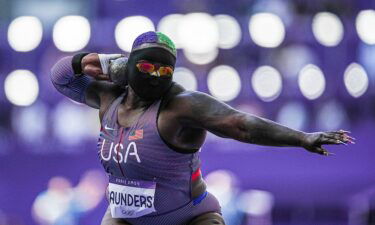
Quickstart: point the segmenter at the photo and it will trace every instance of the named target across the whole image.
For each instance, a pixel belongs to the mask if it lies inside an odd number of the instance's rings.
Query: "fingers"
[[[103,73],[102,72],[102,71],[100,67],[90,64],[89,64],[84,67],[82,72],[87,75],[95,78],[97,76]]]
[[[94,79],[99,80],[109,80],[109,76],[104,74],[100,74],[94,77],[96,78]]]
[[[348,135],[348,131],[340,130],[341,131],[325,132],[323,133],[321,139],[321,143],[324,144],[341,144],[346,145],[350,143],[353,144],[355,144],[355,138],[352,137]]]
[[[332,138],[324,136],[323,136],[320,141],[320,144],[324,144],[337,145],[348,145],[347,143],[339,139]]]
[[[314,152],[321,155],[328,156],[332,156],[336,154],[329,152],[326,150],[320,147],[318,147],[312,152]]]
[[[109,80],[109,76],[105,74],[103,74],[101,68],[97,66],[91,65],[92,64],[85,66],[83,70],[83,73],[87,75],[92,77],[97,80]]]
[[[342,137],[345,139],[348,139],[349,142],[353,142],[354,145],[354,142],[355,138],[350,136],[349,134],[352,132],[344,130],[340,129],[342,130],[331,132],[329,133],[333,133]]]
[[[97,53],[91,53],[82,58],[81,62],[82,68],[83,68],[88,65],[100,66],[100,63],[99,58]]]

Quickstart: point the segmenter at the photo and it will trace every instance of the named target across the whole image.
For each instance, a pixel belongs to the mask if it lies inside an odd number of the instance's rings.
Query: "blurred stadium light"
[[[194,74],[190,69],[183,67],[177,67],[174,71],[173,81],[174,81],[183,86],[185,89],[193,91],[197,90],[198,87],[197,80]]]
[[[274,200],[272,194],[266,191],[260,190],[248,190],[242,194],[240,199],[241,199],[239,203],[240,209],[249,214],[255,216],[262,216],[267,214],[271,212],[273,206]]]
[[[230,171],[222,170],[217,170],[210,173],[206,176],[205,175],[205,180],[207,183],[207,187],[208,191],[217,197],[219,201],[222,206],[225,206],[230,203],[231,199],[235,193],[236,185],[236,181],[237,182],[235,177]]]
[[[274,68],[270,66],[261,66],[255,70],[252,76],[251,83],[254,90],[258,97],[262,100],[266,102],[269,102],[275,100],[280,94],[282,90],[282,79],[280,73]]]
[[[73,52],[78,51],[86,47],[90,39],[91,34],[91,30],[90,23],[85,17],[81,16],[76,16],[72,15],[70,16],[65,16],[59,19],[54,26],[53,31],[53,39],[56,46],[59,50],[66,52]]]
[[[257,0],[259,1],[255,1],[255,3],[252,7],[252,11],[258,13],[260,13],[265,12],[274,14],[279,16],[283,22],[286,27],[288,27],[293,21],[295,14],[296,14],[293,3],[287,1],[281,0],[269,0],[265,1],[261,0]]]
[[[242,34],[241,29],[236,19],[229,15],[223,14],[217,15],[212,18],[212,16],[208,14],[197,13],[187,14],[188,15],[176,14],[169,14],[165,16],[159,21],[157,30],[166,34],[174,41],[177,48],[182,48],[184,43],[181,43],[181,39],[186,42],[185,52],[189,52],[188,55],[200,54],[201,55],[211,53],[208,55],[213,55],[213,52],[217,52],[215,48],[219,47],[223,49],[230,49],[236,46],[240,42]],[[217,22],[217,29],[212,27],[213,19]],[[188,39],[193,38],[198,41],[196,42],[189,40]],[[198,23],[199,20],[203,21],[205,23]],[[203,33],[197,30],[195,29],[200,29]],[[203,45],[203,49],[199,48]],[[204,65],[208,63],[200,63]],[[217,46],[214,45],[216,44],[218,38]],[[208,37],[208,32],[210,32]],[[194,35],[194,37],[190,36]]]
[[[217,57],[219,53],[219,49],[216,48],[209,52],[199,53],[194,53],[187,51],[189,50],[184,49],[183,52],[186,58],[191,62],[198,65],[203,65],[208,64],[214,61]]]
[[[206,13],[189,13],[182,18],[178,27],[178,40],[180,40],[182,45],[184,49],[190,53],[199,54],[209,53],[214,51],[218,47],[219,41],[219,30],[218,25],[214,18],[210,14]]]
[[[234,68],[227,65],[220,65],[213,68],[208,74],[208,88],[211,94],[215,97],[223,101],[230,101],[237,97],[240,92],[241,88],[241,81],[238,72]]]
[[[165,16],[159,21],[157,28],[157,31],[164,33],[172,39],[175,44],[176,48],[182,48],[181,42],[178,33],[178,28],[180,25],[181,19],[185,16],[181,14],[169,14]]]
[[[22,52],[28,52],[34,50],[40,43],[42,39],[43,33],[43,29],[41,21],[37,17],[29,16],[22,16],[13,20],[10,24],[8,30],[8,40],[9,44],[15,51]]]
[[[253,41],[258,45],[262,47],[269,48],[274,48],[279,46],[283,41],[285,37],[285,28],[283,23],[281,19],[277,15],[269,13],[257,13],[250,18],[249,25],[249,29],[250,35]]]
[[[358,34],[362,41],[366,43],[367,44],[371,45],[375,44],[375,25],[374,27],[375,21],[375,10],[370,9],[368,10],[364,10],[359,13],[356,19],[356,27]]]
[[[363,95],[366,91],[369,85],[369,80],[367,74],[365,70],[362,66],[357,63],[351,63],[346,69],[344,73],[344,80],[345,86],[350,95],[351,95],[356,98],[357,98]]]
[[[6,78],[4,82],[4,89],[7,99],[13,104],[19,106],[28,106],[34,103],[38,96],[39,92],[39,86],[38,81],[35,75],[31,71],[27,70],[15,70],[9,74]]]
[[[312,100],[319,98],[323,93],[325,89],[326,83],[324,75],[320,68],[312,64],[308,64],[301,70],[299,74],[298,81],[299,87],[301,92],[307,99]]]
[[[155,27],[153,22],[148,18],[144,16],[131,16],[123,19],[116,25],[115,32],[115,36],[116,42],[119,48],[127,52],[130,52],[131,50],[134,39],[140,34],[149,31],[155,31]]]
[[[214,16],[214,18],[218,24],[219,32],[219,42],[218,44],[219,48],[226,49],[230,49],[238,45],[241,40],[242,34],[242,32],[240,26],[235,18],[229,15],[223,14],[218,15]]]
[[[338,45],[342,40],[344,35],[344,28],[342,23],[339,17],[336,15],[332,13],[328,12],[320,12],[315,15],[313,20],[312,27],[313,33],[318,42],[325,46],[329,47],[333,47]]]
[[[238,204],[238,208],[242,211],[248,215],[247,224],[250,225],[273,225],[272,220],[271,213],[274,205],[274,201],[275,201],[273,196],[270,192],[262,190],[256,190],[252,189],[254,190],[249,190],[242,193],[239,198]]]
[[[228,225],[243,225],[244,215],[237,207],[238,197],[239,191],[237,178],[235,174],[230,171],[226,170],[215,170],[210,173],[204,178],[207,183],[207,190],[211,193],[215,195],[220,203],[223,217]]]

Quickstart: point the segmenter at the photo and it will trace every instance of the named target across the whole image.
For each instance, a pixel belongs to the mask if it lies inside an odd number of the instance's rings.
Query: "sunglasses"
[[[149,74],[152,76],[160,77],[167,76],[172,76],[174,70],[173,67],[160,64],[156,63],[152,63],[147,61],[139,61],[136,65],[136,66],[140,72]]]

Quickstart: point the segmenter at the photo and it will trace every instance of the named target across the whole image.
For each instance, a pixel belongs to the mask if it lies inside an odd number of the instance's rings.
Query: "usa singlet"
[[[98,151],[101,162],[109,177],[108,197],[110,214],[112,218],[122,219],[134,225],[151,224],[156,225],[185,224],[193,218],[206,212],[220,212],[220,205],[214,196],[204,190],[198,194],[193,194],[192,188],[195,182],[201,181],[199,152],[188,154],[179,153],[167,146],[160,136],[157,127],[157,116],[161,100],[156,101],[144,111],[135,123],[129,127],[121,127],[118,123],[118,108],[120,104],[126,97],[126,91],[115,99],[104,114],[98,145]]]

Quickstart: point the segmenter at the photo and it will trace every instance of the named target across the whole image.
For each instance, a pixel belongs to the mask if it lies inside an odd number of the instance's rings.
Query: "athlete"
[[[204,142],[207,130],[221,137],[234,139],[242,142],[261,145],[277,146],[301,147],[310,152],[327,156],[331,154],[321,145],[343,144],[354,143],[348,132],[343,130],[327,132],[306,133],[286,127],[272,121],[239,111],[205,93],[187,90],[172,81],[173,73],[176,61],[176,49],[172,41],[165,35],[159,32],[146,32],[136,38],[129,56],[125,61],[121,55],[107,55],[92,53],[82,53],[61,59],[52,69],[51,74],[52,82],[59,92],[74,100],[98,109],[101,123],[101,130],[98,145],[98,151],[101,162],[109,177],[108,195],[109,206],[101,224],[106,225],[128,224],[139,225],[176,225],[180,224],[199,225],[225,224],[220,212],[220,206],[215,197],[206,191],[206,186],[200,171],[199,151]],[[121,57],[126,64],[122,73],[111,72],[111,65]],[[114,84],[113,80],[122,80]]]

